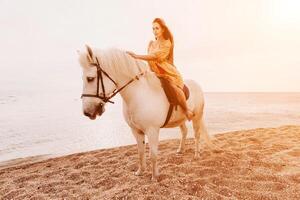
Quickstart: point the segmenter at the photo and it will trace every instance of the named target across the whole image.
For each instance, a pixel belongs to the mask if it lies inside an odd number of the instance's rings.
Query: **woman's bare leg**
[[[175,85],[174,84],[170,84],[176,93],[177,95],[177,99],[185,114],[189,121],[191,120],[194,115],[192,111],[189,110],[187,106],[186,101],[185,95],[182,89],[181,89]]]

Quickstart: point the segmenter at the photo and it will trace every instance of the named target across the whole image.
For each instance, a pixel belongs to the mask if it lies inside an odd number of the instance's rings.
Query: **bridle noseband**
[[[96,59],[96,63],[91,63],[91,65],[95,66],[97,69],[97,93],[95,94],[83,94],[82,93],[81,98],[86,97],[93,97],[101,99],[104,103],[110,102],[108,103],[114,103],[114,102],[110,100],[112,98],[127,86],[131,83],[136,80],[139,80],[139,77],[144,75],[146,73],[144,72],[143,72],[137,75],[125,84],[125,85],[118,89],[118,86],[116,82],[110,77],[108,73],[107,73],[102,69],[100,65],[97,56]],[[116,87],[116,88],[112,93],[111,95],[107,96],[106,96],[105,92],[105,88],[103,80],[103,74],[107,77],[113,82]],[[99,80],[100,78],[102,90],[103,92],[103,96],[100,96],[99,93]]]

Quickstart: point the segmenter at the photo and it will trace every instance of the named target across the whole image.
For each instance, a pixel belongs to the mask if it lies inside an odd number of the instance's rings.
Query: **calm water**
[[[41,155],[49,155],[53,156],[104,148],[130,144],[134,144],[135,141],[123,119],[121,108],[121,100],[119,96],[115,97],[116,104],[106,106],[106,112],[102,117],[92,121],[82,115],[81,107],[80,92],[75,91],[43,92],[21,92],[5,91],[1,92],[0,101],[0,161],[30,156]],[[235,130],[255,128],[258,127],[271,127],[289,124],[300,124],[300,93],[205,93],[206,103],[205,118],[209,132],[213,134]],[[160,139],[179,138],[180,134],[178,127],[173,129],[163,129],[160,134]],[[192,136],[191,127],[189,123],[189,136]]]

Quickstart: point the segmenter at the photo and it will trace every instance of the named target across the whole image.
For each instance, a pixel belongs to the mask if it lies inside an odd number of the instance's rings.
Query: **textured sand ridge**
[[[300,199],[300,126],[284,126],[277,128],[264,128],[220,134],[215,137],[214,143],[222,149],[215,151],[207,149],[202,144],[200,159],[194,159],[194,145],[192,139],[188,139],[185,153],[181,155],[175,155],[180,140],[172,140],[160,142],[159,149],[159,160],[160,176],[158,182],[151,182],[151,168],[148,154],[147,158],[147,172],[141,177],[134,176],[133,172],[137,169],[137,149],[135,145],[75,154],[34,163],[8,167],[0,170],[0,199],[138,199]]]

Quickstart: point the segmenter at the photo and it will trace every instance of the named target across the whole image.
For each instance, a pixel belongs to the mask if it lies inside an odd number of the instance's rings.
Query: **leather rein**
[[[115,103],[114,102],[110,100],[112,98],[126,87],[131,83],[136,80],[139,80],[139,77],[144,75],[145,73],[146,72],[141,72],[141,73],[137,75],[126,83],[126,84],[119,88],[118,87],[117,83],[110,77],[108,73],[107,73],[102,69],[100,65],[97,56],[96,58],[96,63],[91,63],[91,65],[96,67],[97,69],[97,90],[96,94],[83,94],[82,93],[81,98],[86,97],[93,97],[101,99],[103,102],[107,103],[107,102],[111,103]],[[103,75],[104,75],[110,79],[114,84],[116,87],[116,88],[111,94],[107,96],[105,92],[105,88],[103,80]],[[102,93],[103,91],[103,96],[100,96],[99,93],[99,88],[100,84],[99,83],[99,79],[101,83]]]

